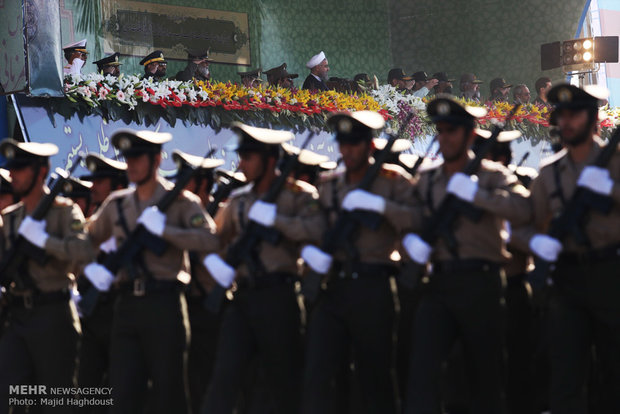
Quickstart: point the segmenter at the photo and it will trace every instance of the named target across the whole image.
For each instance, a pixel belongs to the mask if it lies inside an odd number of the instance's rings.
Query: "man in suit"
[[[325,82],[328,78],[329,67],[328,62],[323,51],[320,52],[320,53],[314,56],[306,63],[306,67],[312,70],[305,80],[302,88],[305,89],[320,91],[324,91],[329,90]]]

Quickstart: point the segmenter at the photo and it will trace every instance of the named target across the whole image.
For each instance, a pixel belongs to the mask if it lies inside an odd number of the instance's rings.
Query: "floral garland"
[[[407,138],[435,135],[435,129],[426,112],[426,106],[431,97],[420,98],[404,93],[389,85],[383,85],[375,90],[360,94],[341,93],[336,91],[312,92],[305,90],[270,87],[247,88],[241,85],[231,83],[194,81],[184,82],[168,79],[157,81],[132,75],[122,75],[118,78],[93,73],[65,77],[65,99],[46,99],[46,106],[53,122],[52,112],[58,113],[69,119],[76,113],[81,117],[93,114],[101,116],[106,120],[132,122],[148,126],[156,124],[161,117],[173,126],[179,119],[185,124],[208,125],[217,130],[233,121],[238,121],[265,126],[283,125],[288,128],[301,131],[313,125],[326,130],[326,119],[331,112],[365,110],[378,111],[395,131],[413,113],[405,130]],[[520,130],[524,136],[533,140],[548,139],[549,107],[529,104],[521,107],[508,127]],[[480,126],[489,128],[495,123],[503,121],[512,108],[512,104],[500,102],[483,104],[459,99],[463,104],[486,107],[488,114],[479,120]],[[606,108],[602,109],[606,118],[600,123],[603,137],[610,136],[612,127],[620,122],[620,108]]]
[[[345,94],[334,91],[314,92],[304,90],[269,87],[248,88],[232,83],[192,81],[184,82],[168,79],[157,81],[132,75],[115,77],[93,73],[84,75],[70,76],[65,77],[65,94],[68,101],[61,100],[50,107],[51,111],[60,113],[67,118],[76,113],[96,113],[109,120],[123,120],[147,125],[156,123],[159,118],[163,116],[173,127],[177,119],[187,124],[209,125],[216,129],[236,120],[267,126],[282,124],[294,129],[304,129],[313,125],[325,129],[325,122],[330,112],[368,110],[380,112],[385,119],[392,118],[387,109],[383,108],[368,94]]]

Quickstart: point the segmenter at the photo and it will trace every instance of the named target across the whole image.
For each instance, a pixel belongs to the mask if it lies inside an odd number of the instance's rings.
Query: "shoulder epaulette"
[[[60,207],[64,207],[71,206],[75,203],[70,199],[62,196],[56,196],[55,200],[54,201],[54,206]]]
[[[287,181],[287,187],[290,191],[295,192],[317,192],[316,187],[315,187],[311,184],[301,180],[291,180]]]
[[[561,159],[567,154],[567,150],[566,149],[562,149],[562,150],[540,161],[540,169],[544,168],[557,162]]]

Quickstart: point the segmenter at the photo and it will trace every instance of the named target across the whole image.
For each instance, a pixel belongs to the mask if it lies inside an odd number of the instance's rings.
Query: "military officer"
[[[97,67],[98,72],[105,76],[106,75],[110,75],[117,78],[120,74],[120,65],[122,65],[119,60],[120,53],[117,52],[92,63],[98,66]]]
[[[314,271],[328,276],[327,289],[320,295],[309,320],[306,364],[304,378],[302,413],[331,413],[334,409],[334,391],[330,385],[347,359],[352,348],[361,390],[362,405],[371,413],[395,413],[395,390],[391,373],[392,361],[392,336],[395,312],[389,278],[394,274],[394,263],[390,257],[396,247],[411,213],[409,204],[411,191],[410,177],[399,167],[385,164],[368,191],[356,188],[370,166],[370,157],[374,148],[372,142],[373,134],[382,129],[385,123],[382,115],[368,111],[359,111],[352,114],[338,113],[328,119],[328,123],[336,132],[335,138],[339,145],[345,170],[332,173],[322,179],[319,188],[321,206],[328,212],[329,222],[333,225],[340,211],[366,210],[384,217],[376,230],[361,226],[353,243],[353,250],[342,247],[331,255],[311,245],[304,247],[302,257]]]
[[[95,153],[89,153],[85,160],[89,173],[85,175],[80,176],[80,180],[92,183],[90,190],[91,198],[91,208],[86,216],[90,217],[95,210],[99,208],[112,191],[114,191],[126,188],[128,184],[126,171],[127,167],[126,163],[108,158]]]
[[[188,52],[188,63],[185,69],[179,72],[175,75],[175,80],[185,81],[189,81],[193,79],[200,81],[206,81],[210,80],[210,71],[209,66],[213,61],[209,56],[209,50],[205,52],[200,52],[192,51]]]
[[[208,311],[202,304],[216,282],[206,269],[195,251],[190,251],[189,256],[192,277],[187,295],[189,319],[191,331],[191,340],[188,357],[188,367],[189,387],[192,412],[198,413],[206,391],[213,369],[220,322],[219,316]],[[224,164],[224,160],[207,158],[186,153],[176,149],[172,155],[180,173],[186,168],[197,169],[185,189],[200,197],[203,208],[209,203],[211,190],[214,183],[214,169]]]
[[[262,72],[261,67],[256,69],[244,72],[237,72],[241,79],[242,84],[247,88],[256,88],[260,86],[263,81],[261,78]]]
[[[534,222],[529,243],[532,252],[538,257],[555,264],[551,276],[553,283],[549,306],[549,323],[548,328],[551,365],[550,409],[555,413],[588,413],[585,385],[588,369],[588,357],[591,346],[595,345],[605,389],[601,393],[601,412],[620,412],[620,403],[615,393],[620,384],[620,325],[618,265],[620,261],[620,155],[616,149],[608,165],[595,166],[594,162],[604,145],[597,133],[598,107],[601,101],[607,98],[608,92],[601,87],[587,86],[582,89],[571,85],[561,84],[553,87],[548,94],[549,103],[553,105],[553,114],[564,149],[543,162],[539,175],[533,182],[531,188],[531,203],[534,214]],[[571,236],[558,240],[544,233],[550,228],[550,219],[560,214],[578,188],[588,189],[612,202],[611,212],[604,214],[592,209],[587,220],[582,227],[587,240],[580,241]]]
[[[258,356],[264,380],[270,392],[274,413],[293,413],[298,411],[301,362],[301,350],[299,310],[293,285],[297,269],[298,247],[302,242],[316,239],[324,227],[315,187],[291,179],[272,204],[261,199],[278,177],[276,166],[282,151],[281,143],[294,139],[293,133],[285,131],[276,131],[235,123],[232,128],[238,135],[239,142],[236,149],[240,157],[239,168],[250,184],[233,192],[227,206],[220,210],[216,218],[219,234],[224,245],[238,241],[250,220],[279,232],[283,240],[274,245],[262,240],[255,254],[256,265],[252,275],[245,261],[235,270],[217,255],[208,255],[204,263],[219,284],[227,288],[236,280],[236,292],[233,300],[224,311],[215,366],[203,410],[204,414],[231,413],[238,393],[243,383],[245,371],[253,357]]]
[[[272,68],[266,71],[267,79],[270,86],[280,87],[289,89],[295,86],[293,80],[299,76],[298,74],[292,74],[287,71],[287,65],[288,64],[284,63],[277,67]]]
[[[8,318],[0,344],[0,391],[5,413],[9,405],[9,386],[17,384],[43,384],[49,387],[71,387],[75,368],[80,325],[76,310],[70,299],[69,287],[78,262],[92,260],[94,253],[83,231],[84,216],[77,205],[64,197],[56,197],[43,220],[35,220],[30,216],[49,191],[44,183],[49,170],[49,157],[59,152],[57,146],[49,143],[25,143],[6,138],[0,145],[0,152],[7,160],[5,166],[10,172],[14,191],[21,198],[20,202],[5,209],[2,213],[3,228],[0,237],[3,261],[7,259],[16,240],[21,237],[30,243],[33,249],[40,249],[40,254],[47,258],[43,264],[30,258],[25,259],[25,265],[17,275],[2,274],[2,283],[8,297]],[[62,412],[69,412],[69,407],[61,407]],[[51,408],[44,408],[42,412],[48,412]]]
[[[110,384],[113,389],[114,405],[111,412],[143,412],[147,380],[152,383],[150,408],[156,412],[188,412],[186,364],[187,349],[189,337],[187,311],[184,290],[189,280],[187,250],[200,250],[204,253],[218,249],[219,243],[214,233],[214,224],[201,208],[199,198],[188,192],[182,192],[163,213],[155,205],[173,188],[172,184],[157,174],[161,159],[162,144],[171,140],[171,134],[146,131],[118,130],[111,137],[112,143],[126,159],[128,180],[136,187],[113,192],[89,222],[88,231],[93,244],[97,246],[113,236],[119,249],[139,223],[151,234],[167,242],[167,249],[159,256],[145,248],[131,263],[124,263],[117,275],[113,275],[102,265],[91,263],[84,270],[85,275],[100,291],[107,291],[113,282],[120,291],[116,302],[112,330],[110,357]]]
[[[67,64],[63,68],[63,75],[80,75],[82,67],[85,63],[88,56],[87,45],[87,40],[83,38],[83,40],[69,44],[63,47],[63,51]]]
[[[167,66],[167,62],[165,59],[162,51],[156,50],[143,58],[139,63],[144,66],[144,78],[151,79],[155,81],[159,81],[165,78],[166,74]]]
[[[498,163],[483,160],[476,176],[469,176],[461,172],[473,156],[469,150],[476,136],[474,128],[476,118],[487,113],[481,108],[465,107],[448,97],[439,97],[428,104],[427,112],[437,127],[439,148],[444,160],[428,167],[420,173],[414,193],[416,201],[414,228],[419,229],[430,214],[434,213],[447,193],[482,210],[481,218],[476,222],[464,217],[458,217],[454,230],[456,245],[453,249],[441,238],[431,246],[414,232],[403,238],[403,245],[409,257],[417,263],[424,265],[431,259],[432,273],[424,280],[422,296],[416,312],[413,329],[413,343],[408,386],[404,409],[406,413],[440,413],[440,399],[439,378],[442,364],[458,337],[462,340],[471,393],[471,413],[501,413],[501,381],[500,374],[502,343],[501,320],[501,295],[503,280],[502,264],[510,257],[501,234],[504,218],[516,225],[523,224],[530,218],[527,192],[507,169]]]

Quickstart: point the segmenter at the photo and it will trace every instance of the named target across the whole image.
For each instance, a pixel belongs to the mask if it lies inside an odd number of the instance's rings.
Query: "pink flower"
[[[102,89],[99,89],[98,94],[99,99],[105,99],[109,92],[108,89],[104,88],[100,88]]]

